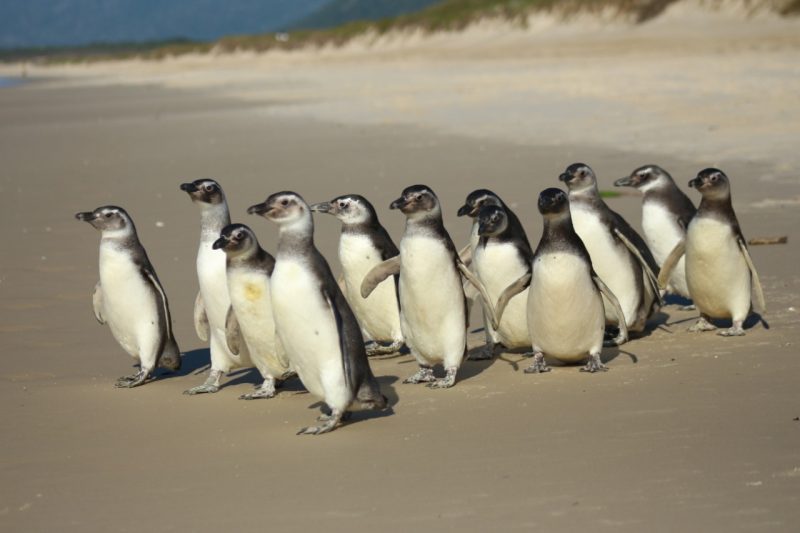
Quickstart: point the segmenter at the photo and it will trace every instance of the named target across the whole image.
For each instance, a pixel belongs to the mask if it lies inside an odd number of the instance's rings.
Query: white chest
[[[373,245],[372,241],[365,235],[343,233],[340,238],[338,252],[347,285],[359,288],[362,280],[369,270],[382,261],[379,252]]]
[[[645,239],[657,263],[662,265],[676,244],[684,238],[684,231],[678,224],[674,215],[660,203],[650,201],[643,204],[642,223]]]
[[[224,329],[225,319],[230,302],[227,285],[226,266],[226,256],[223,251],[211,249],[212,242],[203,240],[200,244],[197,257],[197,267],[198,279],[209,322],[212,328],[219,329]]]

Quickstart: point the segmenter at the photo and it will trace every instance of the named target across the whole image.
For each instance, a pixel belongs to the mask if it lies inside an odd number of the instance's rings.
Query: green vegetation
[[[618,191],[612,190],[600,190],[599,193],[601,198],[614,198],[622,196],[622,193]]]

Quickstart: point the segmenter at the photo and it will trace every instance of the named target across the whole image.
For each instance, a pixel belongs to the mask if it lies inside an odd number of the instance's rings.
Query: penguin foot
[[[545,362],[543,353],[539,352],[534,354],[534,360],[532,364],[528,367],[524,369],[524,373],[541,373],[550,372],[551,368],[547,366],[546,362]]]
[[[219,391],[219,382],[222,375],[222,371],[212,369],[208,378],[203,384],[184,391],[184,394],[189,395],[193,395],[211,393],[215,393]]]
[[[680,306],[678,309],[682,311],[693,311],[697,309],[696,306],[697,305],[691,304],[688,305]]]
[[[420,369],[413,375],[405,379],[402,383],[409,384],[416,384],[426,382],[430,383],[436,381],[432,368],[428,367],[420,367]]]
[[[712,331],[718,328],[708,321],[705,317],[701,316],[696,323],[692,326],[688,328],[688,331],[693,333],[696,332]]]
[[[580,369],[581,372],[586,372],[593,373],[601,371],[604,372],[609,370],[602,362],[599,354],[591,354],[587,363],[587,364]]]
[[[487,360],[493,358],[494,354],[495,345],[492,343],[488,343],[485,345],[480,350],[476,350],[473,354],[468,357],[469,360]]]
[[[744,336],[745,332],[742,326],[742,322],[734,322],[731,328],[726,329],[719,332],[718,331],[718,335],[725,337],[738,336]]]
[[[329,432],[333,430],[340,425],[343,414],[340,410],[335,410],[329,415],[321,415],[319,419],[317,419],[325,423],[318,426],[311,426],[300,429],[297,433],[297,435],[317,435]]]
[[[451,367],[446,369],[446,375],[444,378],[436,380],[427,384],[427,387],[436,389],[449,388],[455,384],[458,367]]]
[[[118,379],[115,384],[115,388],[131,388],[142,385],[147,381],[150,376],[150,372],[147,370],[140,370],[137,374],[129,376],[123,376]]]
[[[366,347],[366,352],[368,356],[385,355],[393,354],[399,352],[403,345],[403,340],[395,340],[389,345],[383,345],[377,342],[369,343]]]
[[[276,384],[274,378],[267,378],[254,392],[243,394],[239,396],[239,400],[247,400],[266,399],[273,398],[276,394]]]
[[[317,421],[322,422],[327,422],[335,418],[333,412],[324,412],[317,417]],[[340,415],[340,421],[348,421],[351,417],[353,413],[346,411]]]

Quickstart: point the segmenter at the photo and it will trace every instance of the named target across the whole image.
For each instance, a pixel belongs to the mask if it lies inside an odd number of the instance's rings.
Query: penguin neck
[[[202,238],[216,240],[224,227],[230,224],[231,220],[227,203],[224,201],[218,204],[203,204],[201,210],[201,230]]]
[[[425,215],[419,215],[411,217],[407,217],[406,224],[406,233],[410,234],[427,233],[439,233],[443,227],[443,222],[440,213],[429,213]]]
[[[104,230],[101,234],[101,244],[106,244],[116,248],[129,248],[138,244],[138,238],[135,230],[129,227],[115,230]]]
[[[305,250],[314,247],[313,233],[314,229],[313,221],[310,215],[299,218],[295,220],[282,223],[279,227],[278,256],[287,253],[291,254],[299,250]]]
[[[573,225],[571,217],[568,211],[560,213],[547,215],[543,217],[543,228],[542,237],[540,245],[541,248],[556,249],[562,249],[568,247],[573,240],[578,238]]]
[[[725,194],[723,195],[714,195],[716,196],[704,195],[702,198],[698,209],[698,213],[714,212],[731,213],[733,212],[731,194]]]

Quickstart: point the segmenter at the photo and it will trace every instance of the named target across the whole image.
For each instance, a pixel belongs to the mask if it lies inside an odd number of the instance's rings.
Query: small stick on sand
[[[748,242],[749,245],[762,245],[785,244],[789,241],[787,236],[779,236],[777,237],[758,237],[749,239]]]

